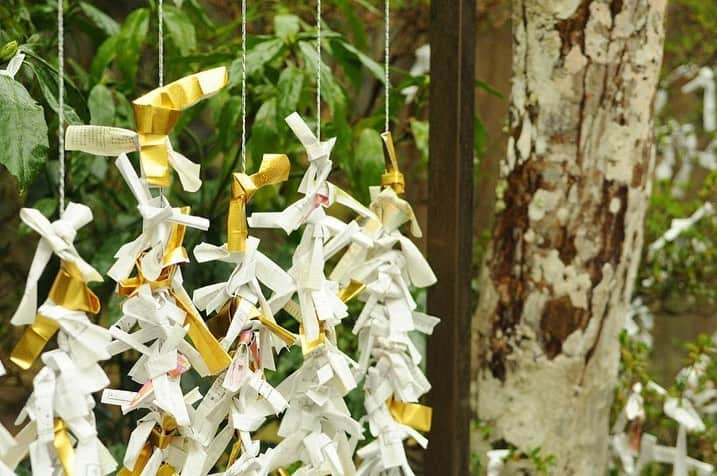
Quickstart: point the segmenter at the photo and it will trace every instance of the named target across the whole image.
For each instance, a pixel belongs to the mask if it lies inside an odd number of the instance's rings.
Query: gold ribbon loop
[[[88,312],[94,314],[100,311],[100,300],[90,289],[84,280],[79,268],[74,262],[62,260],[60,269],[49,292],[49,298],[56,304],[68,310]],[[38,313],[33,323],[24,330],[23,334],[13,350],[11,354],[10,360],[24,370],[29,369],[41,353],[48,342],[60,327],[56,321]]]
[[[431,428],[432,414],[432,409],[431,407],[415,403],[409,403],[401,402],[391,398],[387,403],[391,414],[394,420],[400,423],[408,426],[420,431],[428,432]]]
[[[186,250],[183,246],[183,242],[186,230],[186,225],[174,224],[171,230],[163,256],[163,265],[168,266],[183,263],[187,263],[190,261]],[[188,205],[180,209],[182,214],[189,215],[191,211],[191,209]]]
[[[393,141],[392,136],[390,132],[383,132],[381,136],[383,140],[383,148],[386,171],[381,178],[381,184],[382,188],[391,187],[398,194],[403,194],[405,191],[405,181],[404,176],[401,172],[399,167],[398,160]]]
[[[169,186],[169,151],[167,143],[167,138],[178,121],[182,111],[202,100],[218,92],[227,82],[227,72],[226,67],[219,67],[184,77],[163,87],[155,89],[136,99],[132,102],[140,145],[140,156],[142,164],[148,183],[152,185]]]
[[[69,436],[66,424],[61,418],[55,418],[54,423],[54,436],[53,445],[55,448],[66,476],[75,476],[75,455],[71,440]]]
[[[280,183],[288,179],[290,168],[289,158],[283,154],[264,154],[259,171],[250,176],[244,173],[234,173],[231,188],[231,195],[227,223],[227,249],[231,252],[244,252],[248,231],[246,212],[246,205],[258,189],[266,185]]]
[[[52,301],[65,309],[88,312],[94,314],[98,313],[101,307],[99,299],[90,289],[84,280],[79,268],[74,262],[63,260],[61,266],[50,291],[49,296]]]

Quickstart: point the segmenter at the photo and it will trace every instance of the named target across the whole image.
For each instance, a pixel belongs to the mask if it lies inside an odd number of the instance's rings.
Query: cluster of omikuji
[[[371,191],[371,203],[366,207],[329,181],[333,140],[321,141],[296,112],[285,120],[306,150],[309,165],[298,188],[303,197],[280,212],[247,214],[247,203],[260,187],[287,180],[291,163],[285,154],[265,154],[256,174],[233,174],[225,245],[201,243],[192,252],[199,264],[218,260],[235,266],[226,281],[207,285],[189,294],[183,287],[181,265],[191,260],[182,243],[186,226],[206,231],[209,220],[191,215],[189,208],[173,207],[161,193],[174,170],[185,191],[197,191],[201,185],[199,166],[173,149],[169,136],[183,110],[220,90],[228,81],[225,67],[193,74],[147,93],[133,102],[137,131],[97,126],[69,126],[65,136],[66,149],[116,157],[115,164],[136,199],[143,222],[141,235],[118,250],[108,276],[117,283],[117,293],[123,297],[120,319],[108,329],[95,325],[87,315],[99,312],[100,303],[87,284],[103,277],[77,254],[73,241],[78,229],[93,220],[89,207],[71,202],[53,223],[35,209],[22,209],[21,219],[40,236],[22,300],[11,323],[26,327],[9,360],[27,370],[39,357],[44,365],[34,378],[33,391],[15,422],[23,427],[14,437],[0,425],[0,475],[12,474],[19,463],[29,455],[33,474],[106,475],[118,470],[120,475],[267,475],[271,473],[305,475],[412,475],[403,444],[409,439],[425,447],[432,411],[417,402],[431,387],[420,368],[421,354],[408,335],[413,332],[430,334],[439,319],[419,312],[410,290],[430,286],[437,280],[418,248],[400,230],[406,223],[415,237],[422,233],[409,203],[401,198],[405,188],[390,133],[384,133],[386,173]],[[100,404],[120,406],[122,413],[141,412],[127,444],[124,460],[117,463],[98,436],[95,423],[95,394],[102,391]],[[261,252],[260,241],[249,233],[250,227],[303,231],[290,268],[286,271]],[[99,362],[131,349],[141,355],[129,372],[136,389],[113,389]],[[273,370],[283,348],[300,344],[304,357],[302,366],[275,388],[265,380],[264,369]],[[350,318],[361,349],[358,363],[337,347],[336,327]],[[62,263],[46,301],[38,305],[38,281],[54,253]],[[354,421],[343,398],[363,380],[366,418]],[[276,416],[281,442],[271,447],[252,438],[260,427]],[[187,371],[212,380],[205,394],[181,384]],[[348,208],[357,217],[348,224],[326,213],[334,203]],[[279,325],[274,316],[282,309],[299,322],[298,335]],[[361,301],[360,315],[349,317],[347,300]],[[138,152],[139,173],[126,154]],[[57,349],[44,351],[47,342],[56,335]],[[338,258],[328,277],[325,263],[333,257]]]

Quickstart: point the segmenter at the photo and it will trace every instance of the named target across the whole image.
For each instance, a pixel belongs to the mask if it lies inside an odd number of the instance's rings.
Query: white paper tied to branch
[[[651,259],[657,251],[663,248],[667,244],[674,241],[682,234],[687,231],[704,218],[711,216],[714,212],[714,207],[710,202],[706,202],[690,216],[686,218],[676,219],[672,219],[670,228],[659,238],[649,246],[648,257]]]
[[[22,52],[17,52],[9,62],[5,69],[0,70],[0,76],[6,76],[12,79],[15,77],[23,63],[25,56]]]
[[[703,89],[703,127],[706,132],[714,132],[717,128],[717,96],[714,73],[711,67],[701,67],[696,77],[682,87],[682,93],[691,93],[698,89]]]
[[[116,261],[107,274],[118,283],[130,276],[138,258],[142,255],[142,272],[147,279],[155,281],[164,267],[163,258],[165,247],[173,225],[178,224],[206,231],[209,227],[209,221],[205,218],[184,214],[181,209],[169,207],[161,197],[152,197],[146,182],[137,175],[126,155],[122,154],[114,162],[138,203],[138,209],[143,219],[143,230],[139,237],[132,241],[123,245],[115,255]]]
[[[112,156],[134,152],[139,152],[141,148],[139,134],[132,130],[114,127],[89,125],[69,125],[66,131],[65,138],[65,148],[69,151],[80,151],[99,156]],[[177,174],[184,190],[188,192],[196,192],[201,186],[202,182],[200,178],[200,165],[193,162],[173,148],[168,136],[162,140],[165,140],[168,153],[168,164]]]
[[[20,213],[21,220],[41,236],[31,265],[22,299],[11,320],[13,325],[28,325],[34,321],[37,310],[37,284],[53,253],[61,259],[76,264],[85,282],[94,281],[102,281],[101,275],[91,266],[80,257],[73,243],[78,229],[92,221],[92,212],[87,206],[75,203],[69,203],[61,218],[51,223],[39,210],[28,208],[23,208]]]

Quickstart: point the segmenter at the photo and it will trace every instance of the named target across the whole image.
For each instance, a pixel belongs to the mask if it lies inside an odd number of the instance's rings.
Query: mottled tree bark
[[[649,197],[654,156],[652,105],[660,71],[664,34],[665,0],[513,0],[513,75],[508,152],[502,167],[494,238],[480,278],[481,299],[475,318],[474,334],[479,354],[475,367],[474,396],[478,417],[493,428],[490,438],[496,446],[511,445],[523,450],[540,447],[543,455],[553,454],[557,459],[550,475],[604,475],[607,461],[609,412],[619,362],[619,334],[632,291],[643,240],[643,225]]]

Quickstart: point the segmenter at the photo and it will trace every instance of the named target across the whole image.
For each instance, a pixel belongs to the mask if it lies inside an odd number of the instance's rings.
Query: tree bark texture
[[[619,362],[619,335],[630,300],[643,241],[643,225],[648,203],[655,154],[652,105],[661,68],[666,0],[517,0],[513,1],[513,74],[508,151],[502,166],[494,238],[480,276],[480,303],[474,319],[474,346],[480,353],[474,362],[473,399],[478,418],[492,427],[490,439],[494,447],[512,446],[524,451],[540,446],[542,455],[555,455],[556,461],[549,474],[564,475],[604,475],[608,458],[608,419]]]

